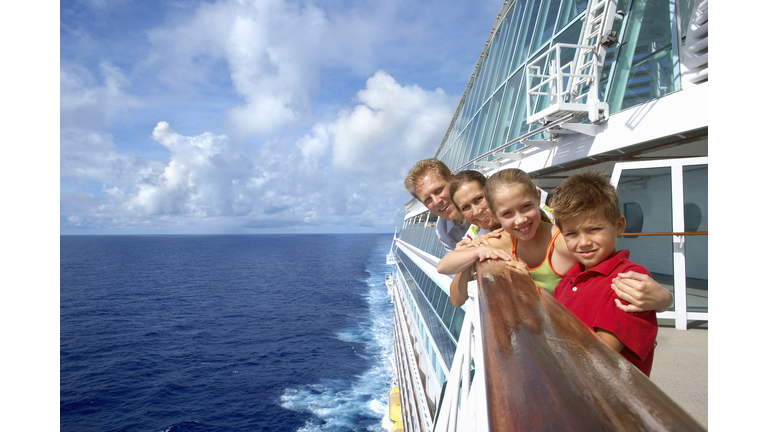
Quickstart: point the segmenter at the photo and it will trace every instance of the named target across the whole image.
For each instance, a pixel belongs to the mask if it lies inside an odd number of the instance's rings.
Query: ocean
[[[392,307],[383,278],[393,269],[384,262],[393,237],[386,234],[325,235],[60,236],[60,431],[146,431],[171,432],[234,431],[382,431],[392,379]]]

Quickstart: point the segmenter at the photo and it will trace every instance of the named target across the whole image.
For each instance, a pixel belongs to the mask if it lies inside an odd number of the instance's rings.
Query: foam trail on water
[[[298,432],[309,432],[343,430],[368,431],[380,431],[391,428],[391,422],[386,426],[388,418],[388,396],[392,386],[392,368],[389,359],[392,354],[393,335],[392,330],[393,320],[392,305],[384,281],[385,275],[391,273],[392,268],[384,263],[389,244],[373,248],[366,270],[370,274],[366,281],[367,291],[362,295],[368,305],[368,313],[364,316],[353,316],[358,325],[343,330],[336,334],[337,339],[347,342],[365,344],[365,353],[354,351],[360,356],[372,362],[372,366],[362,374],[346,379],[325,380],[297,389],[287,388],[280,399],[280,405],[286,409],[313,413],[313,418],[300,428]]]

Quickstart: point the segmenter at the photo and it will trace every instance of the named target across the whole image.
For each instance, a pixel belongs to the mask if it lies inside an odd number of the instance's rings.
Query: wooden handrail
[[[640,431],[651,430],[702,431],[706,430],[635,367],[600,340],[589,328],[549,294],[539,289],[528,276],[507,270],[502,262],[488,261],[478,265],[478,295],[487,388],[489,431]]]
[[[689,236],[704,235],[708,235],[708,232],[667,232],[645,233],[636,233],[624,232],[618,236],[673,236],[671,235],[678,236]]]

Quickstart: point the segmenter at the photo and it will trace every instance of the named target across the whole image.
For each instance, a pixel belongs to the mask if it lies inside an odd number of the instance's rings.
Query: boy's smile
[[[612,224],[602,215],[593,215],[581,214],[561,221],[563,236],[569,251],[587,270],[597,265],[606,259],[615,251],[617,236],[623,232],[626,226],[624,215],[620,217],[616,224]]]

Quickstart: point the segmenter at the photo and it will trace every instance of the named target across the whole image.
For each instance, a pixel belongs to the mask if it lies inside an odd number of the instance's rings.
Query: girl
[[[538,286],[551,293],[565,274],[577,261],[568,251],[564,240],[556,226],[543,217],[539,209],[540,193],[527,174],[520,169],[505,169],[494,174],[486,182],[484,189],[484,198],[491,213],[504,229],[500,239],[489,239],[487,244],[457,250],[446,255],[438,264],[438,272],[445,274],[458,274],[471,267],[475,262],[490,259],[502,259],[507,261],[507,267],[527,270]],[[644,275],[630,273],[614,281],[612,288],[619,293],[616,285],[628,285],[640,287],[636,291],[640,297],[634,299],[635,308],[624,311],[652,310],[663,311],[671,307],[671,293],[652,279]],[[460,305],[467,299],[457,295],[457,301],[461,300]],[[452,286],[452,304],[454,299]]]

